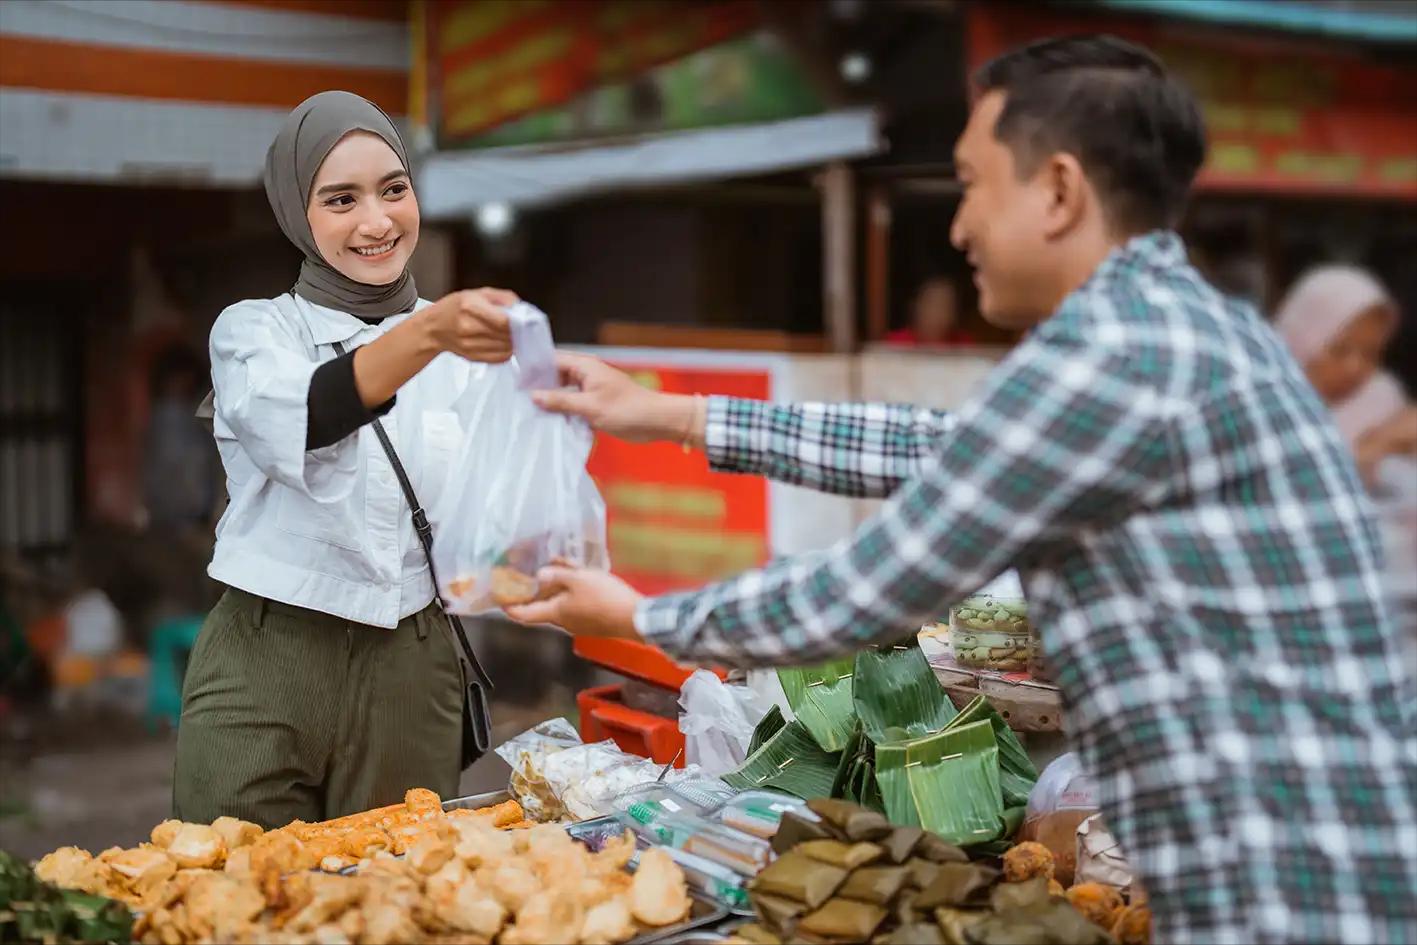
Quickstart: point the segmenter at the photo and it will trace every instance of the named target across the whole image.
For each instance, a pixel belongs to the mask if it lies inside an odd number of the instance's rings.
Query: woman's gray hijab
[[[308,98],[290,113],[268,151],[264,175],[266,193],[282,232],[305,256],[293,292],[313,303],[366,318],[376,318],[412,310],[418,297],[415,283],[407,267],[396,281],[383,286],[360,283],[339,272],[324,259],[316,246],[307,217],[308,200],[318,169],[333,147],[351,131],[365,131],[378,135],[393,149],[407,171],[408,161],[404,145],[391,120],[378,106],[355,94],[343,91],[326,91]]]

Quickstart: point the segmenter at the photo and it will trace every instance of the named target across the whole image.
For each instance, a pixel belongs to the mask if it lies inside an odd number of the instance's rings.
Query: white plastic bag
[[[716,777],[738,768],[745,759],[754,729],[768,709],[748,686],[728,686],[714,673],[701,669],[695,671],[681,686],[679,727],[685,738],[685,760],[687,765],[698,765],[707,775]]]
[[[489,365],[454,405],[464,433],[462,451],[453,467],[433,516],[438,528],[434,551],[444,600],[452,613],[475,614],[534,599],[538,590],[536,571],[557,558],[578,566],[607,568],[604,503],[585,469],[594,435],[583,421],[538,409],[526,391],[555,383],[556,373],[546,315],[525,302],[509,308],[515,357],[505,364]]]
[[[1034,840],[1049,848],[1055,856],[1055,878],[1065,886],[1072,885],[1077,864],[1077,831],[1082,822],[1099,811],[1095,785],[1084,772],[1076,754],[1069,752],[1053,760],[1044,770],[1030,793],[1023,825],[1019,835],[1021,840]]]

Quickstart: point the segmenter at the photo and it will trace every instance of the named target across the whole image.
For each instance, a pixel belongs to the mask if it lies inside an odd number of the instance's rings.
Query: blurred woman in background
[[[1413,645],[1408,654],[1417,661],[1417,410],[1395,377],[1381,369],[1382,356],[1396,333],[1400,316],[1396,303],[1382,284],[1365,269],[1344,265],[1325,265],[1306,272],[1289,292],[1276,313],[1275,326],[1305,370],[1313,386],[1332,411],[1338,429],[1352,448],[1358,468],[1380,510],[1379,523],[1384,533],[1390,594],[1396,607],[1394,616],[1407,627]]]
[[[1417,410],[1405,395],[1398,381],[1380,367],[1383,354],[1398,328],[1398,307],[1382,284],[1367,271],[1353,266],[1329,265],[1312,269],[1299,279],[1281,305],[1274,320],[1277,329],[1304,368],[1309,379],[1332,412],[1339,429],[1352,448],[1360,470],[1371,486],[1383,458],[1417,454]]]

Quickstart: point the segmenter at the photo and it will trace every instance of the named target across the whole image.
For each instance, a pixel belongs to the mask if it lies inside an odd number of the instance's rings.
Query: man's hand
[[[703,436],[703,418],[694,397],[652,391],[635,382],[629,375],[592,356],[557,352],[557,362],[563,382],[576,386],[578,390],[536,391],[531,395],[542,409],[583,417],[593,428],[631,442],[675,441],[701,445]]]
[[[550,566],[539,570],[537,577],[541,585],[540,599],[531,603],[504,608],[508,618],[523,624],[552,624],[576,636],[639,640],[634,624],[635,610],[642,596],[622,580],[607,572],[564,566]]]

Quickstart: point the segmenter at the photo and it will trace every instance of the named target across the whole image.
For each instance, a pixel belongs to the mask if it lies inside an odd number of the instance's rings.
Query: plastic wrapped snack
[[[447,608],[457,614],[476,614],[535,599],[539,589],[535,576],[541,567],[558,560],[581,567],[606,568],[605,505],[585,467],[593,441],[592,431],[583,421],[538,409],[526,391],[555,383],[556,373],[545,314],[525,302],[510,307],[515,358],[504,364],[488,365],[475,376],[453,406],[464,432],[462,452],[455,462],[432,517],[437,530],[434,552]]]
[[[1077,837],[1079,825],[1099,811],[1095,787],[1083,771],[1078,757],[1073,753],[1066,753],[1053,761],[1043,771],[1030,794],[1019,840],[1036,840],[1052,851],[1057,863],[1055,877],[1065,886],[1072,884],[1077,866]]]
[[[558,752],[581,746],[582,742],[573,725],[563,718],[554,718],[538,724],[495,749],[496,754],[512,768],[509,784],[511,792],[521,804],[528,819],[540,822],[556,821],[565,816],[565,811],[557,794],[547,782],[545,771],[547,759]]]
[[[1033,643],[1026,602],[1021,598],[978,596],[965,600],[950,611],[950,640],[956,662],[962,666],[1006,672],[1022,672],[1027,670],[1033,650]]]

